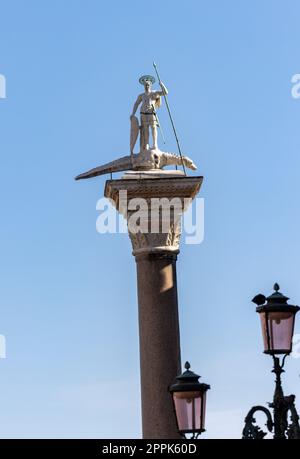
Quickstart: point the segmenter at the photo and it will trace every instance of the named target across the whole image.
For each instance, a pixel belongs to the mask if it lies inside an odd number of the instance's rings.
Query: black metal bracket
[[[274,367],[272,371],[276,374],[275,389],[273,400],[273,402],[269,404],[269,407],[273,409],[273,418],[270,411],[266,408],[262,406],[255,406],[250,410],[245,419],[245,425],[242,436],[243,439],[262,439],[268,434],[257,425],[255,425],[256,421],[253,416],[256,411],[261,411],[266,415],[267,419],[266,425],[269,432],[274,432],[273,439],[300,439],[300,432],[299,417],[295,405],[295,395],[285,396],[284,395],[281,382],[281,375],[284,371],[283,369],[286,356],[285,354],[281,364],[278,357],[273,356],[274,363]]]
[[[267,421],[266,425],[270,433],[273,429],[273,421],[271,413],[268,409],[262,406],[253,406],[245,418],[245,426],[243,430],[242,439],[262,439],[268,434],[265,432],[257,425],[255,425],[256,421],[254,414],[259,411],[263,412],[267,416]]]

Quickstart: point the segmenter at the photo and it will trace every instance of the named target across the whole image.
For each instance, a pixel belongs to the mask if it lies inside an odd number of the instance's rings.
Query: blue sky
[[[135,97],[141,90],[138,79],[141,74],[152,73],[152,61],[156,60],[169,91],[169,98],[184,153],[193,158],[204,181],[200,196],[205,197],[205,239],[201,245],[182,245],[178,266],[182,360],[191,360],[192,366],[212,388],[208,396],[207,437],[239,437],[245,415],[252,405],[271,401],[273,390],[270,359],[263,355],[259,323],[250,300],[258,292],[270,294],[275,280],[294,302],[300,302],[299,265],[300,255],[299,240],[300,100],[291,97],[291,77],[300,71],[299,3],[295,0],[209,1],[109,1],[0,1],[0,74],[6,75],[7,99],[0,99],[1,198],[0,333],[6,336],[7,358],[0,361],[0,437],[5,438],[94,438],[138,438],[140,434],[138,331],[135,264],[128,235],[98,234],[95,229],[97,200],[103,196],[105,177],[79,183],[72,178],[79,173],[128,153],[129,117]],[[284,379],[286,394],[295,393],[300,404],[300,359],[289,358]],[[169,151],[177,151],[164,105],[160,111]],[[300,333],[299,321],[295,331]]]

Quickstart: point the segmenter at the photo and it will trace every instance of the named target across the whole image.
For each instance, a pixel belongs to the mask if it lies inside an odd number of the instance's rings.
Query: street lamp
[[[263,439],[267,433],[261,430],[259,426],[255,425],[254,413],[260,411],[266,415],[267,419],[266,425],[270,433],[274,431],[273,439],[300,439],[300,434],[299,417],[295,405],[295,395],[284,396],[281,381],[281,374],[285,371],[283,369],[286,357],[291,353],[295,321],[295,317],[300,308],[296,306],[288,304],[289,298],[279,292],[280,286],[275,282],[274,289],[274,293],[268,297],[261,294],[255,296],[252,301],[257,305],[256,311],[259,313],[261,322],[264,347],[264,353],[272,356],[274,364],[273,372],[276,376],[276,384],[273,402],[268,405],[273,409],[273,419],[271,412],[266,408],[262,406],[254,406],[249,412],[245,419],[245,426],[243,432],[243,439]],[[280,358],[276,355],[284,355],[280,364]]]
[[[176,377],[176,382],[168,388],[170,393],[171,393],[177,422],[178,431],[184,438],[187,434],[191,434],[191,438],[197,438],[201,433],[205,431],[206,391],[211,388],[209,385],[199,382],[200,376],[191,371],[189,362],[185,362],[185,371],[180,375]]]
[[[264,345],[264,352],[271,355],[280,354],[289,355],[292,350],[292,342],[294,330],[295,317],[300,308],[297,306],[287,304],[288,298],[279,292],[279,285],[276,283],[274,287],[275,292],[267,298],[260,294],[255,297],[252,301],[258,305],[256,311],[260,314]]]

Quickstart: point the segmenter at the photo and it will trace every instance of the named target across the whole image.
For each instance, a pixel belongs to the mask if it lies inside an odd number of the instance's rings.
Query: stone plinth
[[[142,409],[143,437],[150,439],[166,439],[179,438],[171,397],[168,391],[169,386],[181,371],[177,289],[176,264],[181,232],[180,217],[187,205],[198,193],[203,179],[202,177],[165,177],[155,178],[108,180],[105,187],[105,196],[111,200],[119,211],[127,218],[129,233],[137,266],[137,280],[139,315],[140,354]],[[137,197],[141,200],[143,206],[147,205],[141,214],[141,219],[149,231],[145,232],[140,231],[130,222],[136,210]],[[171,206],[168,213],[164,211],[169,201],[181,204],[183,210]],[[128,200],[124,201],[124,191]],[[156,228],[157,232],[150,231]]]

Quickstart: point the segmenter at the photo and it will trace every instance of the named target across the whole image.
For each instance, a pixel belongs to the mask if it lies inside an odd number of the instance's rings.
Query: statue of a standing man
[[[131,132],[131,153],[133,153],[133,149],[137,138],[138,133],[137,129],[138,123],[135,113],[141,103],[140,114],[140,152],[149,148],[150,127],[152,133],[153,145],[151,149],[158,149],[157,140],[157,135],[158,119],[155,110],[161,106],[161,96],[169,94],[168,93],[167,89],[161,81],[161,91],[152,91],[152,85],[155,81],[154,77],[150,75],[144,75],[139,80],[140,83],[144,85],[145,90],[144,93],[139,95],[134,105],[132,113],[130,117],[132,125]]]

